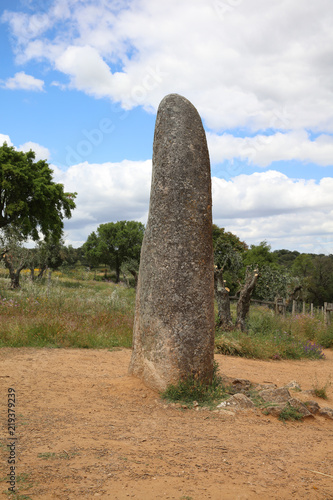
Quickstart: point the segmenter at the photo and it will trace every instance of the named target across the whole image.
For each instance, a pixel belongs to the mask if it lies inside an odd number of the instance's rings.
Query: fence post
[[[296,312],[296,304],[297,304],[296,300],[293,300],[292,307],[292,316],[294,316]]]
[[[313,304],[312,302],[310,306],[311,311],[310,315],[311,314],[312,317],[314,315],[314,311]]]
[[[323,310],[324,314],[324,321],[326,327],[328,324],[327,308],[327,302],[324,302],[324,306]]]
[[[47,287],[47,297],[49,297],[49,295],[51,284],[51,276],[52,272],[50,269],[48,272]]]

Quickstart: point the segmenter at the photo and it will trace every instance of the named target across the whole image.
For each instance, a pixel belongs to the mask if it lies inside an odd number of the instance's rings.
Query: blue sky
[[[55,181],[64,183],[66,190],[78,192],[77,208],[65,226],[65,241],[77,248],[100,223],[128,219],[146,222],[149,202],[153,135],[158,104],[167,93],[176,92],[185,96],[197,107],[205,126],[211,160],[214,222],[237,235],[249,244],[257,244],[265,240],[275,249],[284,248],[304,252],[333,253],[333,87],[332,73],[333,53],[333,3],[329,0],[306,2],[299,0],[153,0],[2,0],[0,17],[0,143],[5,140],[20,150],[34,149],[38,158],[47,159],[54,170]]]

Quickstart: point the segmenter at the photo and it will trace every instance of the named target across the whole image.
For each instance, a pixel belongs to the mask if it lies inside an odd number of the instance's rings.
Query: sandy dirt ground
[[[333,499],[333,421],[320,416],[301,422],[284,423],[257,410],[245,410],[234,413],[180,408],[168,405],[138,380],[127,374],[131,350],[109,351],[105,350],[23,349],[2,348],[0,354],[0,498],[7,498],[6,476],[9,472],[7,444],[13,443],[8,434],[7,414],[8,388],[14,388],[16,397],[15,463],[16,499],[106,499],[119,500],[131,498],[146,500],[165,499],[189,500],[210,499]],[[272,382],[281,386],[293,380],[299,381],[303,390],[311,390],[316,382],[322,387],[329,379],[333,370],[333,353],[328,351],[324,361],[262,361],[216,355],[221,373],[231,377],[245,378],[257,383]],[[314,397],[320,405],[333,407],[333,389],[330,385],[327,402]]]

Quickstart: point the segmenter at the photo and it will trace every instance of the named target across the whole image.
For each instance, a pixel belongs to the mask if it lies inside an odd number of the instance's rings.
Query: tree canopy
[[[97,229],[97,234],[94,232],[89,235],[87,242],[83,245],[86,259],[94,267],[99,263],[103,263],[109,266],[116,271],[116,281],[119,282],[121,264],[130,259],[139,262],[142,242],[144,231],[144,225],[136,221],[119,221],[99,225]]]
[[[53,239],[60,239],[63,231],[63,218],[71,218],[71,213],[75,206],[76,193],[66,193],[62,184],[53,182],[53,172],[45,160],[35,161],[35,153],[31,150],[27,153],[18,151],[4,143],[0,148],[0,230],[9,226],[15,227],[23,237],[29,237],[35,240],[39,240],[39,231],[46,239],[52,234]]]

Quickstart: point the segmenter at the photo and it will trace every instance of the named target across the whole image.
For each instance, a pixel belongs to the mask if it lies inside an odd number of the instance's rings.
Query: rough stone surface
[[[238,378],[232,380],[232,385],[233,389],[239,393],[247,391],[251,388],[251,383],[249,380],[243,379],[238,379]]]
[[[270,415],[275,417],[279,417],[281,412],[283,411],[287,404],[287,403],[283,402],[285,403],[273,404],[268,406],[262,409],[262,412],[266,415]]]
[[[308,417],[313,417],[313,415],[309,410],[306,405],[296,398],[292,398],[294,397],[290,398],[288,402],[292,407],[296,408],[298,412],[302,415],[303,418]]]
[[[142,247],[137,293],[133,339],[133,349],[129,372],[141,378],[148,386],[163,391],[169,384],[191,375],[203,379],[211,379],[213,371],[214,337],[214,289],[212,235],[212,212],[210,163],[205,133],[198,112],[188,100],[176,94],[170,94],[162,100],[157,114],[153,150],[153,166],[149,216]]]
[[[270,389],[276,389],[277,387],[277,385],[273,383],[264,383],[262,384],[258,384],[254,385],[254,389],[258,391],[260,391]]]
[[[283,402],[287,402],[290,398],[291,397],[289,392],[288,389],[283,387],[284,388],[270,389],[263,390],[259,392],[259,396],[261,396],[264,401],[269,402],[273,401],[277,403]]]
[[[307,401],[304,403],[309,411],[313,414],[315,414],[319,412],[320,408],[319,404],[315,401],[309,400],[311,401]]]
[[[285,385],[285,387],[289,389],[294,389],[300,391],[301,389],[301,388],[300,384],[296,381],[292,381]]]
[[[324,407],[319,409],[319,414],[323,416],[328,418],[333,419],[333,409],[328,407]]]
[[[255,408],[255,406],[251,399],[241,393],[237,393],[229,398],[228,400],[224,401],[217,406],[217,408],[233,407],[245,409],[250,408]]]

